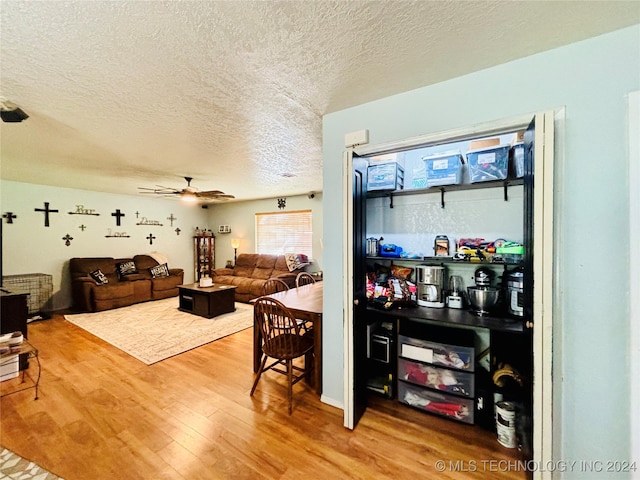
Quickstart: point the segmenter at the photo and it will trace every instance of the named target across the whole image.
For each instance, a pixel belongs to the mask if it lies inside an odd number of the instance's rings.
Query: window
[[[256,249],[258,254],[271,254],[278,255],[288,253],[297,253],[307,255],[311,260],[312,254],[312,210],[303,210],[302,211],[263,213],[256,214]]]

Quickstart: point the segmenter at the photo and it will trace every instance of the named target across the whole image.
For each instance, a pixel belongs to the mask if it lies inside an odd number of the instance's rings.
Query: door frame
[[[344,195],[343,212],[344,241],[343,246],[344,286],[343,320],[344,350],[344,425],[348,428],[354,428],[354,416],[352,411],[354,386],[353,320],[352,304],[353,300],[352,243],[352,190],[351,171],[353,154],[368,157],[396,151],[427,146],[445,142],[452,142],[526,129],[533,118],[536,119],[536,148],[534,154],[535,181],[534,194],[534,322],[534,377],[533,460],[540,463],[553,459],[554,433],[558,434],[560,430],[553,431],[553,405],[552,350],[554,301],[553,294],[554,273],[553,258],[555,240],[553,226],[554,204],[554,116],[564,117],[564,109],[560,108],[555,111],[538,112],[450,130],[380,144],[359,146],[345,150],[343,162]],[[546,478],[549,473],[536,471],[533,478]]]

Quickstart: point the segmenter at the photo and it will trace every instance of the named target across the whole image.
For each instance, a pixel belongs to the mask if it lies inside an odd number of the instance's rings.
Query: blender
[[[449,308],[462,309],[464,306],[463,295],[464,289],[462,277],[458,275],[452,275],[449,279],[449,295],[447,296],[446,303]]]

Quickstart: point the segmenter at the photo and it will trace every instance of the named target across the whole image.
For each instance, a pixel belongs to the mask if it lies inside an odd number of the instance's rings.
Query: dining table
[[[322,395],[322,319],[323,281],[318,281],[314,283],[271,294],[266,296],[279,300],[298,319],[312,323],[314,335],[314,374],[312,378],[314,389],[318,395]],[[260,328],[254,321],[253,370],[258,373],[263,353],[262,348],[262,337]]]

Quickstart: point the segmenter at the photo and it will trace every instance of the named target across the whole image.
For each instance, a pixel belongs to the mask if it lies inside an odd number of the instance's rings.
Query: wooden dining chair
[[[307,272],[301,272],[297,275],[296,280],[296,288],[301,286],[304,285],[312,284],[316,282],[315,278],[310,274]]]
[[[279,292],[289,290],[287,283],[280,279],[276,278],[269,278],[263,286],[263,295],[268,295]]]
[[[295,317],[282,303],[275,299],[267,297],[259,297],[254,304],[254,320],[260,329],[262,337],[262,350],[264,355],[249,396],[253,396],[262,374],[268,370],[272,370],[276,372],[287,376],[288,391],[287,395],[289,415],[292,413],[292,386],[309,375],[313,368],[312,354],[313,350],[313,336],[305,335]],[[304,367],[294,365],[293,360],[305,356]],[[273,362],[266,367],[268,361]]]

